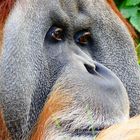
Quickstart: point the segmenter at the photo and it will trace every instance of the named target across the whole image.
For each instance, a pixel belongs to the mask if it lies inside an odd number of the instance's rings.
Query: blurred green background
[[[136,49],[138,57],[138,62],[140,65],[140,0],[115,0],[116,4],[118,8],[122,14],[131,24],[135,29],[138,35],[138,39],[135,40],[138,45]]]

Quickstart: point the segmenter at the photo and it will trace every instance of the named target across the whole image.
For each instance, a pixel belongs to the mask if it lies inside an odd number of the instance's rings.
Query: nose
[[[79,62],[83,65],[84,65],[85,68],[89,74],[97,74],[96,68],[96,64],[95,61],[94,61],[86,54],[80,51],[76,51],[76,53],[75,53],[73,58],[75,58],[74,61],[75,62],[79,63]]]
[[[108,78],[107,79],[109,78],[111,80],[115,77],[117,76],[109,69],[100,63],[95,61],[93,61],[89,63],[84,63],[84,66],[88,73],[94,75],[104,78]]]
[[[86,64],[84,64],[85,68],[86,68],[87,72],[94,75],[95,74],[97,74],[96,67],[95,63],[94,65]]]
[[[100,63],[96,61],[94,61],[90,55],[88,55],[80,50],[74,50],[74,58],[73,56],[75,64],[80,62],[83,66],[84,64],[84,67],[88,73],[93,75],[97,75],[101,77],[111,77],[113,76],[114,78],[115,74],[113,72],[106,67]]]
[[[84,65],[84,67],[89,74],[95,75],[100,74],[98,72],[97,63],[94,61],[90,59],[82,58],[84,57],[80,57],[78,58],[79,62],[83,62],[80,64]]]

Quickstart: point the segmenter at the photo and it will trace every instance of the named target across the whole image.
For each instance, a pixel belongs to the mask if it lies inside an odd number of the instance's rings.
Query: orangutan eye
[[[88,45],[92,39],[92,36],[90,32],[88,31],[83,31],[85,32],[80,32],[76,35],[75,36],[75,40],[77,44],[84,45]]]
[[[52,27],[50,30],[51,34],[51,38],[55,40],[56,41],[60,41],[64,40],[64,32],[62,28],[56,27]]]

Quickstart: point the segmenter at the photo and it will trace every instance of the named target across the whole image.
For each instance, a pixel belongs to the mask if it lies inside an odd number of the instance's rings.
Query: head
[[[139,104],[140,94],[140,74],[134,49],[134,44],[128,30],[120,18],[116,14],[105,0],[71,0],[67,1],[63,0],[58,0],[54,1],[50,0],[20,0],[15,2],[14,6],[9,15],[6,21],[3,34],[3,46],[1,55],[0,86],[0,92],[1,96],[0,101],[3,107],[5,119],[8,127],[14,139],[24,139],[35,124],[44,104],[49,106],[49,99],[56,98],[60,93],[60,108],[56,109],[53,113],[49,113],[51,118],[54,115],[58,117],[64,129],[60,129],[59,134],[73,135],[73,138],[86,136],[92,138],[92,129],[99,130],[107,127],[115,123],[120,122],[129,118],[129,114],[134,115],[140,112]],[[55,124],[52,127],[57,131]],[[131,109],[129,113],[129,101]],[[89,113],[92,121],[89,121]],[[56,105],[59,100],[56,100]]]

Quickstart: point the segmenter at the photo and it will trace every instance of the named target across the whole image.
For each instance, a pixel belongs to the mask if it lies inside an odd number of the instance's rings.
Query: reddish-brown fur
[[[0,23],[3,24],[4,24],[7,17],[15,2],[15,0],[1,0],[0,3]]]
[[[0,111],[0,140],[10,140],[9,134],[4,120],[2,113],[2,111]]]
[[[44,107],[39,117],[36,128],[35,129],[32,134],[31,139],[32,140],[44,140],[44,138],[43,138],[45,134],[46,132],[47,134],[47,126],[49,122],[54,122],[53,118],[55,117],[55,113],[59,112],[64,109],[66,109],[66,107],[70,106],[71,102],[72,102],[72,98],[69,96],[65,94],[64,95],[61,91],[61,95],[59,92],[54,92],[50,97],[49,99],[44,106]]]
[[[0,0],[0,51],[1,53],[2,42],[3,38],[2,40],[3,36],[3,28],[5,23],[10,11],[12,8],[16,0]]]
[[[114,125],[107,129],[102,131],[96,139],[97,140],[140,140],[140,116],[130,119],[130,120],[117,125]],[[57,111],[59,111],[65,107],[61,105],[56,103],[54,105],[54,101],[55,101],[59,100],[61,96],[57,98],[54,96],[55,99],[51,99],[50,102],[50,104],[46,103],[42,112],[39,118],[38,125],[37,123],[37,128],[33,132],[32,136],[30,140],[43,140],[44,138],[43,139],[44,134],[47,130],[46,131],[47,126],[44,127],[44,125],[47,120],[51,115]],[[8,133],[7,128],[4,121],[2,113],[0,113],[0,140],[11,140]],[[47,108],[51,105],[53,105],[54,106],[49,109]],[[52,109],[52,111],[49,110]],[[53,108],[54,107],[56,108]]]

